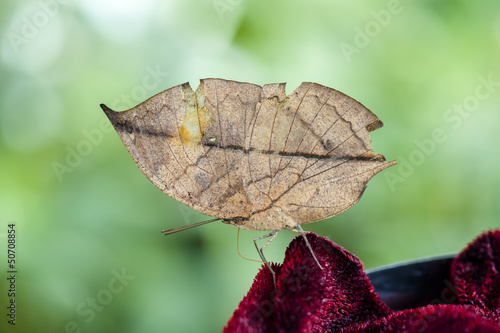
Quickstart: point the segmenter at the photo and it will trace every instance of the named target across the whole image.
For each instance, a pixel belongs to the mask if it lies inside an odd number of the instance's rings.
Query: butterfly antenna
[[[172,234],[189,229],[196,227],[213,222],[223,220],[219,218],[217,219],[215,219],[203,221],[188,225],[171,229],[162,230],[161,232],[165,235],[169,235]]]

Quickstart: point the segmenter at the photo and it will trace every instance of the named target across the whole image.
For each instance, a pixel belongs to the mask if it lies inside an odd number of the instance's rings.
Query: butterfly
[[[367,183],[375,174],[395,164],[395,160],[387,162],[383,155],[373,152],[369,133],[383,126],[382,122],[368,109],[352,98],[336,90],[315,83],[305,82],[287,96],[284,83],[260,85],[221,79],[203,79],[195,92],[187,82],[168,89],[126,111],[116,112],[101,104],[102,108],[138,167],[154,185],[173,198],[194,209],[215,219],[163,231],[169,234],[214,221],[220,221],[244,229],[271,232],[253,240],[263,262],[274,274],[262,251],[282,229],[288,229],[302,233],[308,246],[307,236],[300,225],[325,219],[339,214],[354,205],[364,192]],[[270,238],[265,245],[259,248],[256,240]],[[315,261],[321,267],[310,246]]]

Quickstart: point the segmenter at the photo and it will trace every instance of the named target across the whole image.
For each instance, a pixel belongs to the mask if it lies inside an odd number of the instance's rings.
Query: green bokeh
[[[216,223],[164,238],[159,231],[207,219],[157,190],[139,171],[99,107],[100,102],[124,110],[161,91],[187,81],[195,88],[200,78],[215,77],[257,83],[288,82],[287,93],[304,81],[313,81],[340,90],[363,103],[383,120],[386,126],[372,134],[374,150],[400,163],[372,179],[361,201],[350,210],[326,221],[304,226],[308,230],[327,236],[361,258],[367,268],[404,260],[459,251],[481,231],[500,226],[499,128],[500,120],[500,3],[496,1],[381,1],[359,2],[315,0],[278,2],[246,0],[171,1],[149,0],[126,1],[69,0],[9,1],[0,3],[0,268],[1,327],[21,332],[70,332],[73,324],[83,332],[213,332],[221,329],[251,285],[260,264],[242,260],[236,252],[236,228]],[[6,275],[7,224],[17,225],[17,326],[6,325],[7,287]],[[282,261],[287,244],[296,235],[285,231],[265,250],[269,260]],[[257,258],[251,239],[263,233],[241,232],[240,249],[245,256]],[[122,284],[115,277],[124,271],[129,278]],[[86,303],[93,298],[99,299],[95,311]]]

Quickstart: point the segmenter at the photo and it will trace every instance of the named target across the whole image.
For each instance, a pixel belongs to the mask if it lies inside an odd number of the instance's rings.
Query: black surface
[[[392,310],[399,310],[413,308],[429,304],[448,303],[453,303],[456,299],[456,294],[454,289],[450,280],[450,266],[455,255],[453,255],[401,263],[368,270],[367,274],[375,289],[382,301],[386,303]]]

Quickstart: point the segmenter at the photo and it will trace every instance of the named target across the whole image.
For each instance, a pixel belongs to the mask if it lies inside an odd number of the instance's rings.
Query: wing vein
[[[259,107],[259,108],[256,112],[254,117],[251,131],[248,145],[248,150],[250,150],[252,145],[252,140],[254,136],[254,132],[257,121],[257,119],[262,109],[263,101],[261,101]],[[250,179],[251,177],[252,182],[257,189],[260,193],[266,196],[272,201],[272,200],[267,193],[263,192],[257,185],[257,183],[252,172],[252,164],[250,160],[250,156],[253,154],[247,154],[248,159],[248,164]]]
[[[165,137],[165,141],[172,155],[180,167],[182,168],[182,166],[175,155],[172,149],[168,140],[168,136],[164,135],[160,137]],[[158,114],[156,114],[157,122],[159,124],[160,130],[161,133],[165,133],[160,120]],[[168,167],[166,163],[162,163],[172,175],[176,178],[175,173]],[[182,187],[184,188],[188,196],[190,195],[190,192],[186,186],[181,182]],[[162,112],[163,110],[164,104],[163,106],[162,104],[162,109],[159,111]],[[155,151],[156,153],[156,148]]]
[[[313,84],[310,84],[307,88],[296,109],[289,128],[285,142],[283,146],[283,151],[285,151],[290,135],[292,131],[293,125],[295,121],[295,119],[304,100],[307,95]],[[281,164],[283,159],[283,155],[282,155],[279,162],[278,167],[276,174],[277,173],[281,170]],[[285,168],[290,164],[294,157],[293,155],[291,158],[289,158],[288,162],[284,168]]]
[[[270,179],[267,193],[269,197],[270,195],[271,188],[274,178],[272,168],[272,160],[274,156],[274,154],[269,154],[268,162],[269,170],[269,175]],[[272,145],[272,140],[274,129],[275,124],[278,113],[278,111],[276,108],[276,112],[274,116],[270,132],[269,138],[268,151],[271,151]],[[279,170],[279,165],[277,170],[276,171],[276,175]]]
[[[241,192],[236,190],[236,189],[231,183],[231,178],[229,164],[227,156],[227,151],[222,129],[222,123],[221,118],[222,120],[221,112],[219,109],[219,103],[217,91],[217,83],[216,81],[215,86],[216,111],[217,115],[220,138],[221,138],[222,148],[224,154],[225,166],[226,164],[227,179],[228,187],[229,187],[243,199],[247,201],[246,199]],[[225,95],[224,99],[227,97]]]

